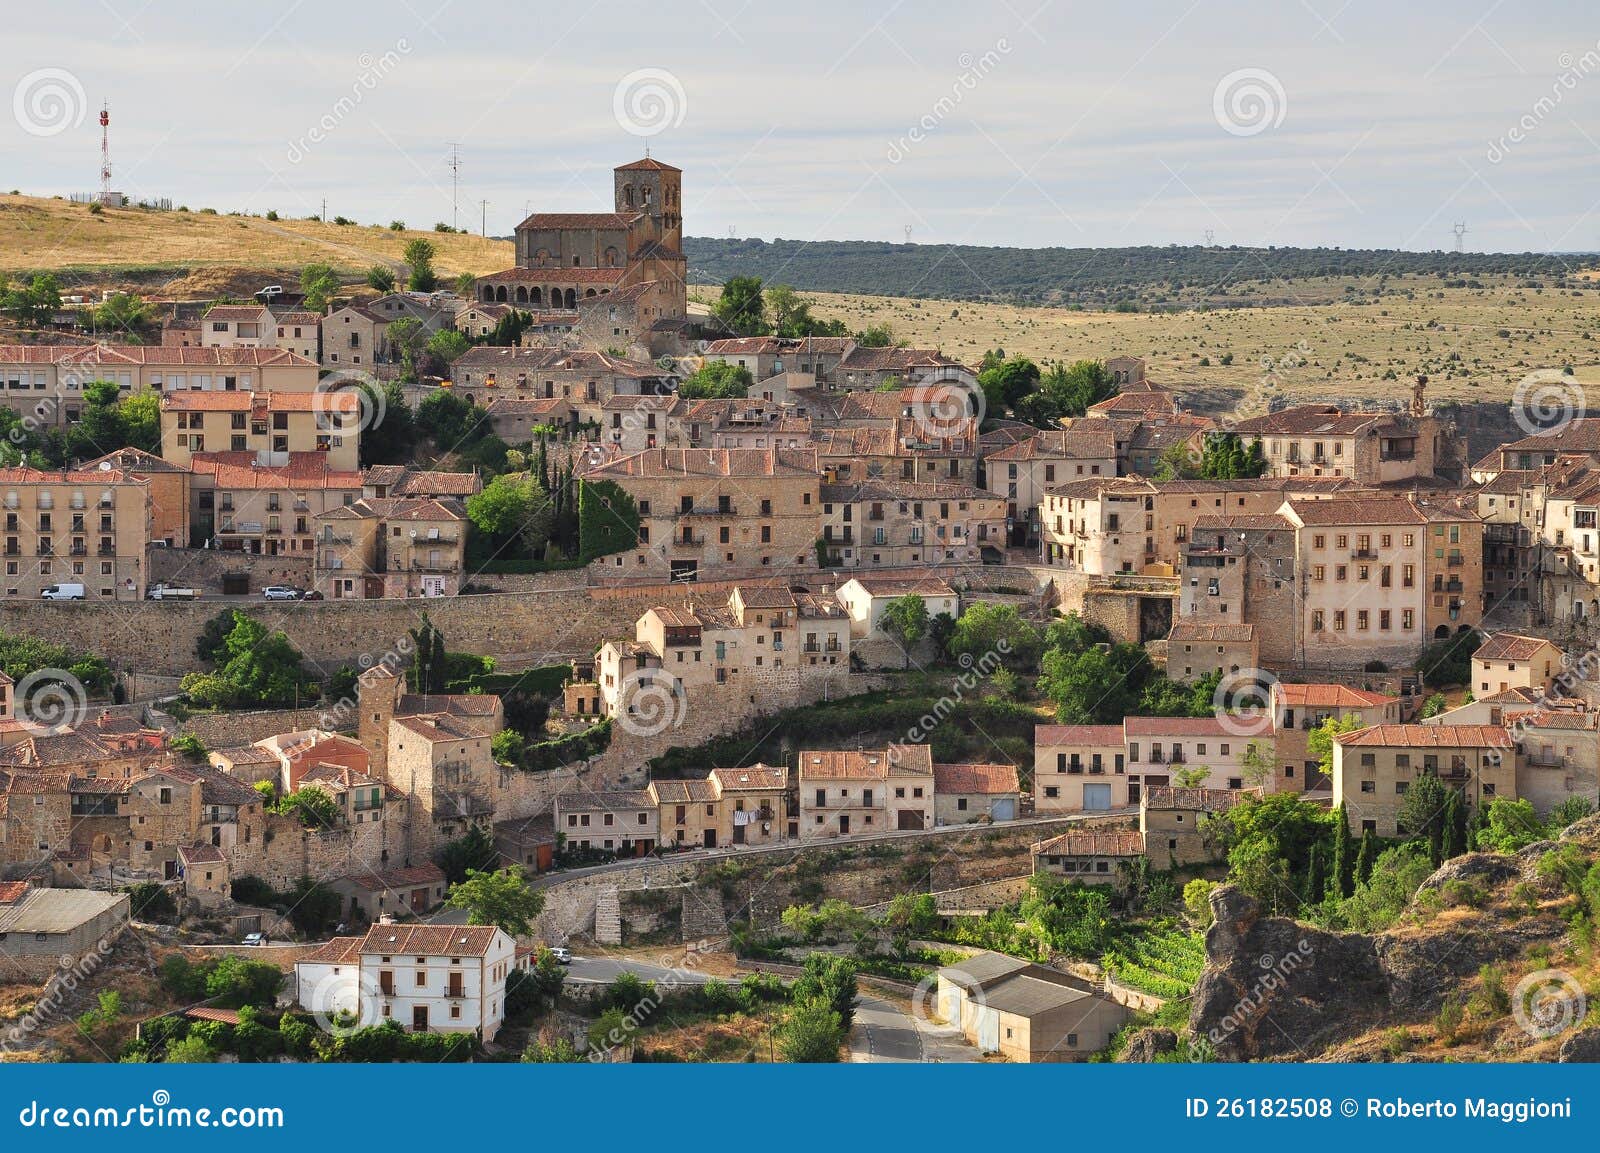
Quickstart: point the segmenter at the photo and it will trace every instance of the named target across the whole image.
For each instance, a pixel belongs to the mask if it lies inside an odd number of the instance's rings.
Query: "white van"
[[[47,586],[41,590],[40,597],[47,600],[85,600],[85,586],[81,583],[58,583]]]

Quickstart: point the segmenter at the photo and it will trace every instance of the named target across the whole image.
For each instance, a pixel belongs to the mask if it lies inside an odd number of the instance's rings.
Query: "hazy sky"
[[[426,226],[452,217],[449,142],[461,144],[460,221],[476,230],[485,198],[489,232],[507,233],[528,207],[579,212],[610,207],[609,167],[642,154],[647,130],[652,153],[685,169],[684,216],[690,235],[903,240],[909,224],[913,242],[1085,246],[1215,243],[1449,248],[1460,220],[1469,250],[1600,249],[1600,12],[1591,1],[1282,0],[1278,2],[1042,3],[1035,0],[631,3],[285,0],[262,3],[55,0],[9,7],[0,65],[14,115],[0,118],[0,186],[36,193],[87,191],[98,184],[100,102],[111,104],[115,186],[132,195],[218,208],[311,215],[326,197],[330,214]]]

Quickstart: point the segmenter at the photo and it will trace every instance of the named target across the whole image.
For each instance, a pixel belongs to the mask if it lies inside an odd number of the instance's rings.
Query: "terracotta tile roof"
[[[1122,746],[1126,740],[1122,725],[1071,725],[1050,724],[1035,726],[1034,743],[1036,749],[1052,746]]]
[[[1070,429],[1045,430],[988,455],[990,461],[1010,462],[1039,460],[1114,459],[1116,455],[1116,439],[1114,430],[1109,427],[1097,427],[1101,422],[1083,422]]]
[[[296,963],[316,963],[349,964],[358,963],[364,938],[351,936],[333,938],[299,957]]]
[[[655,794],[658,803],[674,804],[679,803],[712,802],[718,799],[716,785],[709,779],[662,779],[652,781],[649,787]]]
[[[852,577],[852,581],[857,584],[873,598],[896,597],[914,594],[924,597],[951,597],[957,594],[943,579],[935,577],[896,577],[864,575]]]
[[[1427,520],[1411,498],[1403,496],[1364,496],[1306,500],[1289,497],[1288,502],[1295,516],[1306,526],[1421,524]]]
[[[647,157],[618,167],[615,171],[634,171],[638,170],[668,172],[681,172],[682,170],[652,157]]]
[[[1255,626],[1250,624],[1208,623],[1185,620],[1173,625],[1168,638],[1169,642],[1249,643],[1255,638]]]
[[[807,477],[817,475],[814,454],[799,450],[773,449],[688,449],[658,448],[643,451],[590,469],[588,475],[596,477],[629,477],[650,478],[704,476],[719,477]]]
[[[351,873],[340,879],[366,891],[375,892],[431,885],[443,885],[447,879],[444,873],[436,864],[428,863],[420,865],[398,868],[376,872]]]
[[[1156,786],[1146,790],[1144,804],[1147,809],[1163,810],[1167,809],[1190,810],[1204,812],[1220,812],[1228,810],[1248,798],[1261,796],[1260,789],[1240,790],[1196,788],[1169,786]]]
[[[1035,855],[1057,856],[1128,857],[1141,856],[1144,851],[1144,838],[1138,831],[1097,832],[1087,831],[1072,831],[1034,845],[1031,850]]]
[[[1406,747],[1429,748],[1475,747],[1510,748],[1513,742],[1503,727],[1491,725],[1395,724],[1379,724],[1335,737],[1336,742],[1345,745],[1372,747]]]
[[[81,463],[79,471],[84,472],[97,469],[103,464],[108,464],[115,470],[122,470],[131,473],[184,473],[186,469],[157,455],[138,448],[128,446]]]
[[[137,365],[160,367],[285,367],[316,368],[315,362],[278,348],[227,348],[160,345],[0,345],[0,364]]]
[[[195,844],[179,847],[180,856],[189,864],[220,864],[225,863],[226,859],[220,848],[207,844]]]
[[[353,414],[359,412],[360,398],[354,391],[346,389],[332,392],[262,392],[207,390],[170,391],[162,393],[161,404],[164,411],[184,412],[195,411],[261,411],[265,413],[298,412],[325,414]]]
[[[711,777],[718,781],[724,792],[734,792],[752,790],[772,791],[786,789],[788,781],[788,771],[786,767],[774,767],[759,763],[751,766],[735,768],[713,768],[710,772]]]
[[[1326,683],[1299,684],[1277,681],[1272,688],[1274,702],[1290,708],[1365,708],[1398,703],[1399,698],[1338,684]]]
[[[1010,764],[944,764],[934,763],[933,768],[936,794],[983,794],[996,795],[1017,793],[1020,788],[1017,769]]]
[[[474,472],[451,472],[432,470],[409,471],[399,485],[398,495],[423,496],[472,496],[482,489],[482,475]]]
[[[500,697],[492,694],[420,694],[406,693],[401,696],[396,712],[400,715],[411,713],[440,713],[468,717],[491,717],[500,706]]]
[[[262,305],[215,305],[202,315],[204,320],[219,321],[250,321],[260,319],[263,313],[267,313],[270,320],[270,312]]]
[[[1259,531],[1286,530],[1293,527],[1287,519],[1279,514],[1242,514],[1236,515],[1208,514],[1196,518],[1193,525],[1195,532],[1206,530],[1223,531]]]
[[[1220,738],[1225,741],[1230,738],[1245,739],[1251,736],[1270,733],[1273,728],[1272,717],[1263,710],[1254,715],[1244,713],[1196,718],[1131,716],[1124,719],[1124,732],[1128,738],[1152,736]]]
[[[1497,632],[1488,637],[1479,649],[1472,654],[1472,660],[1530,660],[1544,647],[1554,643],[1546,639],[1509,632]]]
[[[281,326],[307,326],[316,327],[320,325],[322,318],[320,313],[308,311],[291,311],[276,315],[275,319],[277,324]]]
[[[551,213],[539,212],[530,215],[516,226],[518,231],[525,229],[540,230],[588,229],[626,229],[644,213],[637,212]],[[568,270],[557,268],[552,271],[559,273]]]
[[[560,794],[557,798],[558,812],[584,812],[653,809],[655,805],[647,791],[641,790],[583,790]]]
[[[0,905],[14,905],[24,897],[30,888],[29,882],[23,881],[0,881]]]
[[[1524,713],[1507,713],[1504,720],[1509,724],[1516,720],[1531,728],[1545,729],[1585,730],[1600,727],[1600,714],[1552,709],[1537,709]]]
[[[1091,406],[1088,411],[1094,413],[1176,413],[1176,403],[1172,396],[1163,392],[1144,391],[1140,392],[1123,392]]]
[[[452,363],[452,371],[459,372],[461,368],[552,371],[566,370],[625,376],[632,378],[655,378],[670,375],[655,364],[627,360],[601,352],[547,347],[513,347],[480,345],[469,350]]]
[[[883,749],[861,750],[804,750],[799,755],[799,780],[884,780],[891,776],[930,776],[933,771],[931,749],[925,745],[891,745]]]
[[[906,372],[917,368],[964,367],[960,362],[946,356],[937,350],[901,348],[871,348],[856,346],[849,351],[838,364],[841,372]]]
[[[1239,434],[1262,435],[1353,436],[1372,429],[1394,426],[1399,423],[1394,414],[1385,412],[1346,412],[1333,405],[1309,404],[1284,409],[1267,415],[1240,420],[1234,427]]]
[[[1549,453],[1554,452],[1572,452],[1589,453],[1600,452],[1600,418],[1590,417],[1580,417],[1560,428],[1544,433],[1535,434],[1501,445],[1495,454],[1524,451]]]
[[[492,926],[456,926],[380,924],[372,926],[360,946],[361,954],[432,956],[486,955],[500,930]]]
[[[323,489],[361,491],[362,479],[359,470],[331,470],[327,465],[327,454],[313,451],[289,453],[289,460],[282,465],[256,466],[254,453],[245,452],[195,453],[191,458],[191,471],[212,476],[218,489]]]
[[[26,466],[0,467],[0,484],[13,485],[98,484],[146,484],[117,469],[86,468],[63,470],[42,470]]]

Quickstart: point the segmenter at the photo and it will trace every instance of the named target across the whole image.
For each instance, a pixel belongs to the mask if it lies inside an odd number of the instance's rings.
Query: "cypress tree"
[[[1449,860],[1465,852],[1466,827],[1466,815],[1461,793],[1452,788],[1446,801],[1442,823],[1442,855],[1444,860]]]
[[[1337,898],[1347,898],[1353,894],[1353,863],[1350,852],[1348,816],[1346,806],[1342,803],[1334,810],[1335,826],[1333,830],[1332,863],[1329,882],[1330,895]]]
[[[445,643],[441,632],[435,629],[432,634],[432,650],[430,664],[430,685],[424,692],[443,693],[446,689],[445,676],[446,656]]]
[[[1311,847],[1309,855],[1306,891],[1306,903],[1315,903],[1324,898],[1328,890],[1328,882],[1324,865],[1324,846],[1319,842],[1314,842]]]
[[[1363,831],[1356,866],[1356,879],[1362,883],[1368,883],[1371,878],[1377,853],[1377,840],[1374,833],[1369,829]]]

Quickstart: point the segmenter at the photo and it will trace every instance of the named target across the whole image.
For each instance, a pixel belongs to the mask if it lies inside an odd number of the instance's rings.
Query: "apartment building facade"
[[[1406,795],[1420,774],[1432,774],[1448,787],[1459,791],[1470,810],[1490,803],[1497,798],[1516,798],[1517,756],[1514,740],[1504,727],[1488,725],[1381,724],[1335,737],[1331,801],[1345,807],[1352,833],[1359,836],[1367,829],[1384,838],[1404,834],[1399,821]]]
[[[851,484],[824,484],[821,488],[821,540],[829,568],[902,567],[943,563],[981,563],[986,553],[998,558],[1005,542],[1005,507],[1001,499],[988,490],[965,485],[878,480]]]
[[[163,457],[180,466],[187,466],[198,452],[250,454],[263,465],[283,464],[290,454],[315,453],[324,456],[330,469],[353,470],[359,468],[360,397],[351,389],[317,393],[182,392],[164,395],[160,406]]]
[[[147,582],[145,560],[147,543],[152,539],[150,483],[115,468],[47,471],[24,467],[0,468],[0,513],[4,526],[5,596],[36,600],[43,588],[60,583],[82,583],[86,599],[136,601],[143,598]]]

